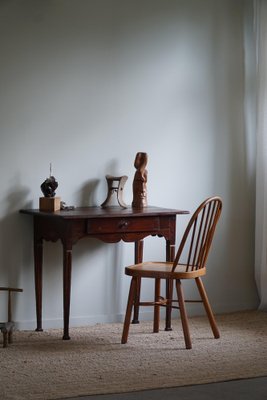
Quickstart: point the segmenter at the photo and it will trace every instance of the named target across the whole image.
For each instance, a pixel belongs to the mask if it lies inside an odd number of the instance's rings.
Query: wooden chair
[[[185,302],[203,302],[210,324],[214,337],[219,339],[220,335],[215,320],[201,277],[206,274],[206,264],[215,231],[216,226],[220,216],[222,208],[222,201],[218,196],[206,199],[197,209],[191,218],[181,240],[174,262],[144,262],[130,266],[125,268],[125,274],[132,277],[130,287],[121,342],[123,344],[127,342],[133,306],[154,306],[154,321],[153,332],[159,332],[159,325],[160,307],[178,308],[180,313],[186,349],[192,348],[187,315],[186,313]],[[141,278],[151,278],[155,280],[155,296],[153,301],[147,302],[141,302],[138,290]],[[202,300],[185,300],[181,283],[182,279],[194,279],[196,283],[201,299]],[[163,298],[160,294],[160,286],[161,279],[168,280],[170,289],[170,298]],[[174,281],[176,287],[178,301],[173,300],[172,295]],[[179,303],[175,307],[174,303]]]
[[[12,333],[15,325],[13,321],[12,320],[12,301],[11,303],[12,292],[20,292],[24,291],[22,289],[6,287],[0,287],[0,291],[7,291],[8,293],[8,321],[6,322],[0,322],[0,329],[3,335],[3,347],[7,347],[8,343],[12,343]]]

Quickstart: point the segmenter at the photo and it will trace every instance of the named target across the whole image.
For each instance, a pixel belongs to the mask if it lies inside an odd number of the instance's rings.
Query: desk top
[[[189,214],[189,211],[176,209],[171,209],[152,206],[145,207],[141,209],[134,209],[130,206],[125,209],[118,206],[111,207],[107,208],[102,208],[98,206],[93,206],[91,207],[78,207],[73,210],[62,210],[54,212],[45,212],[38,209],[21,209],[20,213],[41,217],[48,218],[73,219],[100,218],[132,217],[153,216],[166,215]]]

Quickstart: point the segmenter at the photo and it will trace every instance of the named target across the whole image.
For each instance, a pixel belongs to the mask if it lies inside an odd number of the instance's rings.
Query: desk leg
[[[138,278],[137,281],[136,295],[134,309],[134,314],[132,322],[134,324],[138,324],[139,322],[139,306],[137,305],[140,300],[141,282],[141,278]],[[143,251],[144,241],[142,240],[135,242],[135,264],[140,263],[143,261]]]
[[[36,310],[37,326],[36,331],[43,331],[42,326],[42,273],[43,251],[43,240],[41,239],[34,239],[34,260],[35,282],[35,288],[36,306]]]
[[[63,303],[64,317],[63,315],[64,321],[64,327],[63,340],[68,340],[70,339],[69,332],[69,326],[70,306],[71,284],[71,280],[72,258],[72,247],[65,244],[63,244]]]
[[[175,252],[175,245],[171,245],[169,241],[167,239],[166,244],[166,261],[172,261],[174,260]],[[169,307],[167,305],[166,310],[165,330],[166,331],[170,331],[172,330],[171,325],[171,313],[172,311],[171,302]],[[166,279],[166,298],[168,299],[172,299],[173,293],[173,280]]]

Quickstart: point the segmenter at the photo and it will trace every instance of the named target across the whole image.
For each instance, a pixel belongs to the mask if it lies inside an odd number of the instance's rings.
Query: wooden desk
[[[143,258],[143,239],[150,235],[164,237],[166,241],[166,261],[173,261],[175,250],[176,218],[176,214],[187,214],[187,211],[154,207],[149,206],[141,210],[134,210],[130,207],[126,209],[118,207],[107,208],[95,207],[78,208],[70,211],[44,212],[34,209],[28,209],[20,210],[21,213],[33,216],[34,230],[34,252],[35,286],[36,303],[37,331],[42,331],[42,275],[43,253],[43,240],[55,242],[60,239],[63,246],[63,295],[64,329],[63,339],[70,340],[69,333],[70,298],[71,288],[72,247],[80,238],[87,237],[97,238],[104,242],[111,243],[115,243],[121,241],[135,243],[135,255],[134,259],[135,263],[142,262]],[[166,318],[166,330],[171,329],[170,324],[170,310],[167,311]],[[135,309],[133,323],[138,323],[138,309]]]

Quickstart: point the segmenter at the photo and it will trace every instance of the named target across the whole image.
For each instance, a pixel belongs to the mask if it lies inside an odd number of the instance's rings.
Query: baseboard
[[[101,324],[123,322],[124,318],[124,314],[120,313],[121,314],[103,315],[94,315],[88,316],[70,317],[70,327],[88,326],[97,324]],[[250,304],[233,304],[231,305],[221,305],[213,306],[214,314],[218,314],[227,313],[245,310],[257,309],[257,306],[254,307]],[[198,316],[205,315],[205,311],[202,304],[187,304],[186,307],[188,316]],[[53,328],[55,329],[63,327],[63,319],[57,318],[59,319],[43,319],[43,329],[49,329]],[[31,320],[29,321],[16,321],[16,330],[36,330],[36,320]],[[145,320],[153,320],[153,309],[150,310],[140,311],[139,316],[140,321]],[[176,309],[173,312],[173,318],[179,317],[179,313]],[[161,318],[164,318],[165,314],[165,310],[161,310]]]

